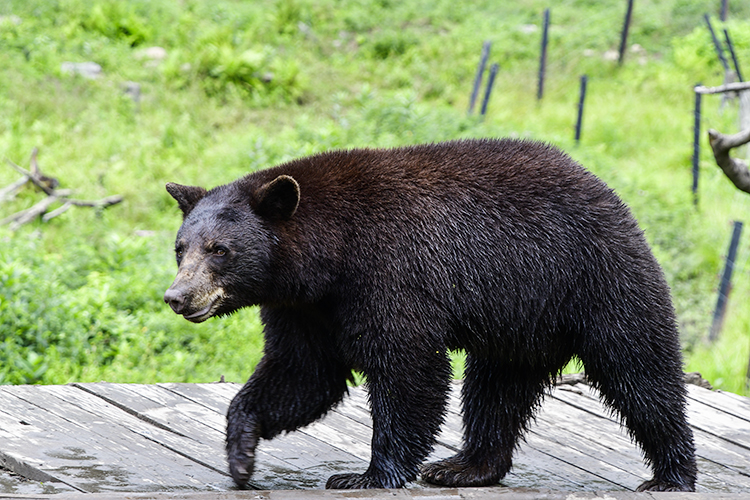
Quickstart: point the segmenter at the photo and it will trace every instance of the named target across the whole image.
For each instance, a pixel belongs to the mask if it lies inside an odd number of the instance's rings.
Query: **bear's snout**
[[[186,297],[185,293],[181,290],[170,287],[165,293],[164,297],[164,301],[169,304],[173,311],[178,314],[182,314],[184,312],[186,301]]]

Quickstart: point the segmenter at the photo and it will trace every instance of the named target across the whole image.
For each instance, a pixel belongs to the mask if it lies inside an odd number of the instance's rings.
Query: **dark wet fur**
[[[343,399],[353,369],[366,375],[373,420],[372,460],[365,474],[334,475],[326,486],[336,488],[400,487],[416,478],[443,421],[451,372],[447,350],[464,349],[467,355],[463,396],[464,446],[455,457],[422,467],[422,478],[435,484],[462,486],[495,484],[511,469],[513,453],[552,378],[576,355],[607,405],[617,411],[653,469],[654,479],[643,484],[644,489],[693,491],[696,477],[693,440],[686,420],[680,349],[668,285],[631,213],[607,186],[558,150],[545,144],[511,140],[478,140],[383,150],[356,150],[321,154],[248,175],[230,184],[208,191],[171,184],[169,188],[186,216],[176,241],[187,260],[166,299],[182,314],[195,313],[197,297],[220,287],[226,295],[215,315],[227,314],[241,307],[260,304],[266,342],[264,355],[252,376],[232,402],[228,412],[227,453],[236,484],[244,486],[251,475],[256,443],[314,422]]]

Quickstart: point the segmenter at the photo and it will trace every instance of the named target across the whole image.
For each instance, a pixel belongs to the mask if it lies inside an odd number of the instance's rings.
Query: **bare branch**
[[[697,86],[694,89],[695,92],[701,94],[711,94],[720,93],[741,91],[746,90],[750,90],[750,82],[735,82],[715,87]]]
[[[114,195],[99,200],[93,201],[88,201],[72,199],[67,199],[66,202],[70,203],[76,206],[84,206],[98,208],[105,208],[112,205],[117,204],[123,201],[123,197],[120,195]]]
[[[717,164],[737,188],[744,192],[750,193],[750,171],[746,162],[739,159],[733,158],[729,155],[730,150],[737,147],[750,142],[750,129],[731,135],[726,135],[712,129],[708,131],[709,139]]]
[[[53,195],[55,187],[59,185],[57,179],[48,177],[43,175],[35,174],[26,170],[9,160],[6,160],[10,166],[23,175],[25,175],[31,182],[48,195]]]
[[[7,159],[7,163],[15,170],[23,175],[22,179],[0,190],[0,201],[12,198],[17,190],[28,182],[32,183],[47,194],[46,198],[33,206],[0,220],[0,225],[10,224],[12,229],[16,229],[22,225],[32,221],[40,216],[44,223],[64,213],[73,206],[91,207],[97,209],[102,209],[123,201],[123,196],[115,195],[92,201],[68,198],[74,192],[69,189],[57,189],[59,183],[57,179],[45,175],[40,169],[37,161],[38,149],[34,147],[30,160],[30,171],[26,170]],[[49,212],[46,211],[56,202],[62,202],[61,206]]]
[[[29,177],[22,177],[22,178],[0,190],[0,202],[6,201],[14,198],[18,190],[25,185],[29,181]]]
[[[15,230],[22,225],[30,222],[45,213],[50,206],[58,200],[58,196],[49,196],[27,209],[0,220],[0,225],[11,224],[11,229]]]
[[[38,148],[34,147],[31,154],[30,163],[31,174],[34,176],[42,175],[38,165],[37,158],[38,152]]]
[[[66,201],[63,205],[52,211],[45,213],[42,217],[43,222],[47,222],[52,219],[64,213],[74,205],[70,201]]]

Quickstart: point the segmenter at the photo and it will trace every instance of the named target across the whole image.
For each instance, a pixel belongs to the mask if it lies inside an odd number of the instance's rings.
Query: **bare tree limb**
[[[59,184],[58,180],[38,173],[38,167],[36,167],[37,173],[27,171],[10,160],[7,160],[8,164],[17,171],[28,178],[31,182],[48,195],[52,195],[55,189]]]
[[[736,187],[744,192],[750,193],[750,171],[747,163],[742,160],[736,158],[732,158],[729,154],[730,150],[750,142],[750,129],[731,135],[726,135],[712,129],[708,131],[709,139],[717,164]]]
[[[123,197],[120,195],[115,195],[107,197],[94,201],[89,201],[73,199],[66,199],[66,202],[70,203],[76,206],[82,206],[98,208],[105,208],[112,205],[117,204],[123,201]]]
[[[16,213],[4,219],[0,220],[0,225],[10,224],[13,231],[22,225],[27,223],[44,214],[51,205],[58,201],[59,197],[55,195],[51,195],[42,200],[31,207],[25,210]],[[60,195],[65,195],[70,194],[70,190],[60,190]]]
[[[40,216],[44,223],[64,213],[73,206],[91,207],[97,209],[102,209],[123,201],[123,196],[115,195],[92,201],[68,198],[74,192],[69,189],[57,189],[59,184],[58,179],[44,175],[37,162],[38,149],[34,147],[30,160],[30,171],[26,170],[7,159],[7,163],[14,169],[22,174],[23,178],[0,190],[0,201],[12,198],[18,189],[30,181],[47,195],[47,197],[29,208],[16,213],[0,220],[0,225],[10,224],[12,229],[16,229],[22,225],[32,221]],[[55,202],[62,202],[61,206],[49,212],[48,210]]]
[[[735,82],[715,87],[698,86],[694,87],[694,92],[701,94],[711,94],[720,93],[741,91],[746,90],[750,90],[750,82]]]
[[[7,200],[13,199],[19,189],[25,185],[29,181],[29,177],[22,177],[22,178],[0,190],[0,202]]]

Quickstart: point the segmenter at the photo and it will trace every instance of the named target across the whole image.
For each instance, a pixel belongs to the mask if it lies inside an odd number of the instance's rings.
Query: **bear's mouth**
[[[184,313],[183,316],[186,320],[196,323],[200,323],[212,317],[221,305],[225,296],[223,288],[220,288],[215,290],[209,295],[204,298],[200,303],[207,303],[207,305],[197,311],[190,313]]]
[[[183,314],[183,318],[195,323],[199,323],[204,321],[212,316],[212,311],[211,310],[214,304],[213,303],[200,310],[196,312],[189,314]]]

